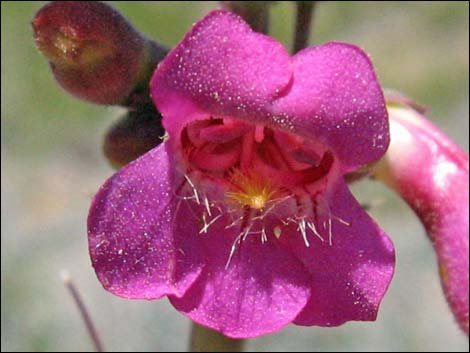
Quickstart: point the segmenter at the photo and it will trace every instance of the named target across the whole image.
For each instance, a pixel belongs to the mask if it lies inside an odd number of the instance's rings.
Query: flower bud
[[[165,50],[143,36],[133,28],[131,24],[119,14],[116,10],[104,3],[92,1],[59,1],[49,3],[40,9],[32,22],[37,46],[50,62],[50,66],[59,84],[68,92],[82,99],[100,104],[126,104],[132,92],[141,85],[147,86],[151,74],[156,65],[166,54]]]
[[[444,292],[454,315],[461,328],[468,334],[469,324],[469,174],[469,159],[467,154],[463,151],[420,113],[425,110],[404,97],[394,93],[388,97],[387,102],[390,120],[391,144],[384,158],[378,164],[373,176],[396,191],[414,210],[424,226],[436,252],[439,265],[439,273]]]
[[[104,154],[113,166],[117,169],[136,159],[161,143],[165,134],[165,132],[161,124],[161,115],[157,112],[153,106],[150,105],[127,113],[110,128],[105,137],[103,146]]]

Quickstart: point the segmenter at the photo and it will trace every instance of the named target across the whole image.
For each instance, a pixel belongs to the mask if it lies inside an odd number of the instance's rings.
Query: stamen
[[[237,246],[241,244],[244,240],[245,241],[248,235],[252,233],[250,233],[251,228],[251,224],[250,226],[241,231],[241,232],[235,239],[232,245],[228,260],[226,264],[225,269],[227,269],[230,264],[232,258],[236,250]]]
[[[332,222],[330,217],[328,220],[328,231],[329,241],[329,245],[331,246],[333,245],[332,240],[333,235],[332,234]]]
[[[249,224],[251,225],[245,229],[244,234],[242,238],[242,241],[245,241],[248,235],[252,233],[250,233],[251,227],[253,225]]]
[[[314,234],[315,235],[323,242],[324,242],[324,239],[317,230],[315,226],[313,221],[309,222],[307,222],[307,225],[311,230]]]
[[[303,239],[306,246],[307,247],[311,246],[310,245],[307,238],[306,229],[306,223],[305,218],[302,218],[298,224],[299,227],[298,228],[300,231]]]
[[[226,265],[226,269],[229,265],[232,257],[235,251],[236,247],[237,244],[241,244],[242,241],[245,241],[249,234],[257,234],[253,232],[250,232],[252,228],[253,224],[253,212],[255,211],[247,207],[244,208],[244,213],[241,219],[242,220],[241,227],[241,231],[240,233],[235,240],[232,246],[228,261]],[[264,226],[263,228],[261,234],[263,236]]]
[[[270,202],[275,203],[277,204],[289,199],[290,198],[294,197],[293,193],[288,195],[283,197],[271,199]]]
[[[263,243],[267,242],[267,236],[264,225],[263,226],[261,232],[261,242]]]
[[[184,176],[191,188],[192,188],[196,202],[199,206],[200,205],[200,201],[199,196],[197,190],[195,186],[191,180],[186,173]]]
[[[233,227],[237,225],[243,218],[243,216],[240,217],[227,226],[225,226],[225,229],[228,229]]]
[[[209,203],[207,196],[204,196],[204,202],[207,212],[209,216],[212,216]]]
[[[206,213],[203,213],[202,216],[202,220],[204,225],[200,232],[200,235],[202,231],[206,228],[207,224],[206,217]]]
[[[185,196],[175,195],[178,199],[186,201],[191,200],[195,200],[195,199],[194,195],[190,196]]]
[[[350,223],[332,214],[330,214],[330,218],[331,217],[344,225],[348,226],[352,225]]]
[[[237,236],[237,237],[234,241],[231,248],[230,252],[229,257],[225,266],[226,271],[227,270],[230,264],[232,258],[236,250],[237,244],[238,246],[241,242],[243,233],[242,233]]]
[[[200,230],[199,234],[203,233],[207,233],[208,228],[218,220],[222,215],[223,214],[220,214],[215,217],[208,223],[206,223],[205,213],[203,213],[203,217],[204,227]]]

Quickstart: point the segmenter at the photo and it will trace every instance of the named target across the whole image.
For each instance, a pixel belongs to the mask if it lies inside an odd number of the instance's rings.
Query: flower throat
[[[333,154],[320,144],[311,142],[303,137],[264,125],[250,124],[230,118],[210,118],[193,122],[184,128],[181,135],[181,143],[186,178],[185,183],[190,191],[190,198],[203,207],[202,219],[203,227],[200,233],[205,233],[221,216],[224,209],[232,216],[232,223],[225,227],[240,227],[239,242],[251,234],[260,234],[262,242],[267,241],[269,233],[279,238],[284,227],[292,223],[296,224],[306,246],[310,245],[307,235],[308,230],[323,242],[326,236],[332,244],[331,218],[339,219],[331,214],[323,196],[328,184],[336,174]]]

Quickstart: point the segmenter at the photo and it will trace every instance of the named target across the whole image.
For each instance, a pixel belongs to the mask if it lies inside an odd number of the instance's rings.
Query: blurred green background
[[[122,111],[118,108],[97,106],[82,102],[64,93],[54,81],[46,63],[34,46],[30,22],[42,2],[1,2],[1,11],[1,347],[3,351],[88,351],[91,346],[78,312],[60,280],[59,271],[67,269],[84,297],[107,348],[116,351],[185,351],[190,324],[165,299],[153,302],[122,300],[104,291],[95,276],[87,254],[86,219],[91,197],[104,180],[113,173],[101,153],[102,135]],[[360,45],[372,57],[382,84],[403,91],[421,103],[432,108],[429,117],[468,152],[469,141],[469,42],[469,3],[465,2],[320,2],[316,13],[312,42],[345,41]],[[395,241],[397,257],[396,274],[375,323],[349,323],[334,329],[290,326],[277,334],[249,341],[247,350],[268,351],[468,351],[468,338],[458,330],[448,309],[441,291],[433,252],[421,226],[413,214],[401,200],[380,185],[369,182],[356,185],[353,190],[361,201],[381,201],[369,212]],[[113,2],[142,32],[170,46],[176,43],[192,24],[218,4],[214,2]],[[272,34],[290,48],[293,29],[293,4],[288,2],[277,2],[272,13]]]

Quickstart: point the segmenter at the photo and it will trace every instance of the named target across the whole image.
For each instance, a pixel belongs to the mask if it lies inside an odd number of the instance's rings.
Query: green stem
[[[189,351],[192,352],[239,352],[243,351],[243,347],[245,342],[243,339],[232,339],[225,336],[218,332],[203,326],[199,325],[195,323],[192,323]]]

